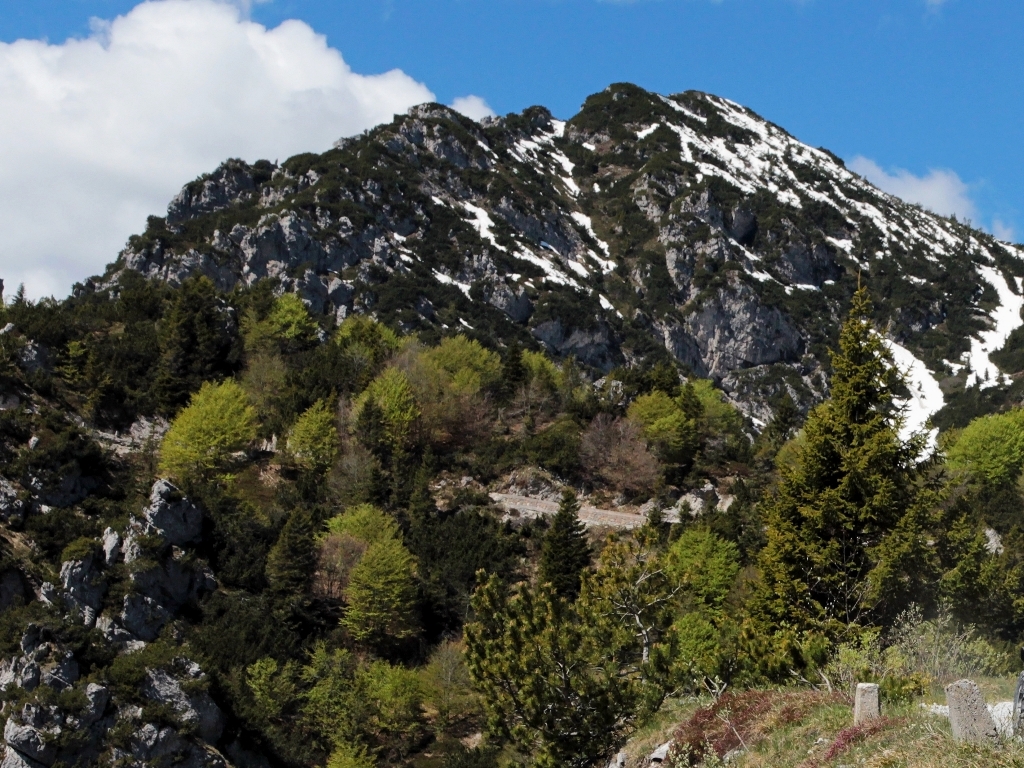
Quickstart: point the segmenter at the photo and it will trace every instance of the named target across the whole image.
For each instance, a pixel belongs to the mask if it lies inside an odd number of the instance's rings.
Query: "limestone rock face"
[[[189,695],[185,693],[179,681],[163,670],[149,670],[141,692],[156,703],[170,705],[179,715],[184,724],[194,727],[201,738],[212,744],[218,741],[224,729],[224,715],[207,693],[203,691]],[[205,677],[200,671],[197,665],[192,664],[187,673],[192,680],[201,680]]]
[[[353,313],[371,313],[410,332],[447,335],[460,320],[505,342],[519,331],[505,323],[522,324],[552,352],[603,371],[653,354],[651,342],[668,350],[686,374],[712,378],[752,420],[767,422],[782,387],[804,413],[827,395],[829,367],[824,351],[834,340],[859,277],[875,297],[879,325],[934,373],[946,390],[1000,377],[996,363],[966,342],[960,316],[1018,327],[1016,308],[1006,303],[1024,272],[1024,249],[883,194],[826,151],[807,146],[773,124],[735,103],[696,90],[664,97],[624,83],[589,97],[575,118],[561,123],[542,107],[477,123],[437,105],[423,105],[358,137],[338,142],[329,155],[295,157],[285,165],[231,161],[185,187],[145,235],[132,239],[105,277],[82,290],[114,288],[126,269],[176,285],[191,275],[205,275],[226,293],[268,278],[277,281],[276,291],[297,294],[311,310],[342,320]],[[934,350],[970,348],[945,364]],[[979,291],[960,290],[963,277]]]
[[[150,503],[143,511],[143,532],[147,535],[158,535],[171,545],[181,545],[192,542],[199,538],[202,531],[203,514],[201,510],[184,497],[178,489],[166,479],[159,479],[152,488],[149,499]]]
[[[24,521],[25,511],[25,506],[24,501],[20,498],[18,490],[10,481],[5,478],[0,477],[0,520],[8,523],[19,524]]]
[[[106,591],[106,583],[96,567],[96,559],[92,554],[82,560],[67,561],[62,564],[60,576],[65,592],[65,598],[74,613],[78,615],[87,626],[91,626],[95,623],[96,617]]]
[[[52,765],[57,755],[57,748],[52,742],[52,738],[60,733],[60,726],[55,724],[45,728],[36,727],[35,723],[41,724],[41,719],[38,715],[38,708],[33,705],[26,705],[18,716],[9,718],[4,729],[4,742],[12,749],[29,759],[45,765]]]
[[[174,224],[229,207],[245,195],[255,190],[255,182],[247,164],[233,161],[227,161],[200,183],[187,185],[171,202],[168,207],[167,222]]]
[[[162,605],[152,598],[141,594],[132,594],[125,597],[122,611],[119,617],[121,623],[126,630],[136,637],[146,642],[154,641],[165,624],[172,618],[172,614]]]
[[[720,379],[733,370],[798,359],[803,349],[803,341],[778,309],[765,307],[748,286],[738,283],[719,291],[714,297],[706,301],[686,322],[687,329],[696,343],[704,369],[714,378]]]

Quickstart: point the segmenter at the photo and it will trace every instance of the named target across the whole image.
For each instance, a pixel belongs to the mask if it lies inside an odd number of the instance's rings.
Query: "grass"
[[[1024,768],[1024,742],[1009,741],[993,745],[961,744],[953,740],[947,719],[932,715],[921,709],[921,703],[946,703],[942,687],[937,685],[920,700],[900,705],[884,706],[882,719],[854,728],[852,720],[852,699],[845,695],[805,689],[757,690],[728,694],[718,699],[670,700],[645,728],[637,733],[626,747],[628,768],[637,768],[656,747],[674,738],[675,767],[716,768],[727,764],[736,768],[1010,768]],[[1015,682],[995,677],[977,680],[990,703],[1011,698]]]

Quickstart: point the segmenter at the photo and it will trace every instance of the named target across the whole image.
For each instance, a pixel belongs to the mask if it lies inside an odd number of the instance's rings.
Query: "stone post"
[[[998,738],[997,729],[980,690],[972,680],[963,679],[948,685],[945,689],[949,711],[951,729],[955,740],[977,743],[996,742]]]
[[[880,717],[880,709],[879,688],[878,684],[858,683],[856,689],[854,711],[854,725],[857,726]]]

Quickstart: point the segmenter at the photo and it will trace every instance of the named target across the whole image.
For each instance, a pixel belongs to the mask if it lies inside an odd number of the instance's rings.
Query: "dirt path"
[[[558,510],[558,503],[529,497],[497,493],[491,493],[490,496],[493,501],[508,512],[515,510],[522,516],[533,518],[553,515]],[[646,518],[640,514],[594,508],[589,506],[582,506],[578,517],[588,526],[600,526],[630,529],[638,527],[644,523]]]

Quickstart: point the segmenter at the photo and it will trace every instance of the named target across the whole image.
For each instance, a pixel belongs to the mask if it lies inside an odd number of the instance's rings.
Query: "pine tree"
[[[574,600],[579,594],[581,575],[590,563],[591,550],[586,538],[586,531],[578,516],[580,505],[573,489],[566,489],[562,495],[558,511],[552,519],[552,524],[543,541],[540,565],[540,578],[542,582],[550,583],[556,595],[567,600]]]
[[[762,580],[751,612],[763,630],[819,631],[834,637],[850,625],[872,622],[898,610],[909,599],[920,599],[935,570],[924,533],[928,520],[926,511],[933,498],[920,484],[918,460],[924,445],[920,436],[904,443],[897,434],[902,421],[894,403],[894,387],[900,379],[887,348],[870,321],[871,303],[864,288],[855,293],[849,317],[841,331],[839,349],[833,356],[832,398],[811,412],[804,427],[804,441],[793,466],[782,466],[779,486],[765,504],[767,543],[759,558]]]

